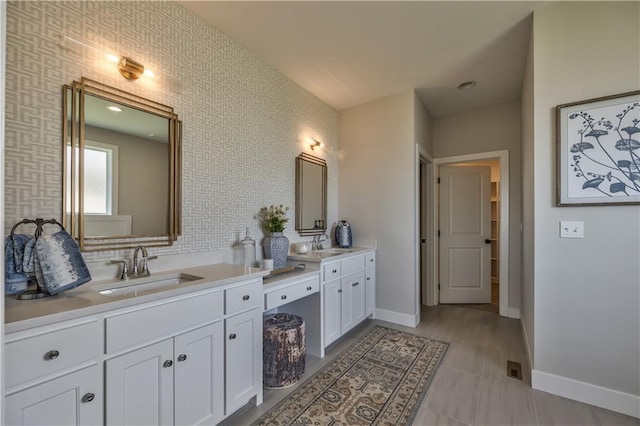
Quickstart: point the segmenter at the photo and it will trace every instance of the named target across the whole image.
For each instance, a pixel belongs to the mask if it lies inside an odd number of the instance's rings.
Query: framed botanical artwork
[[[621,94],[566,104],[557,106],[557,206],[640,204],[640,90]]]

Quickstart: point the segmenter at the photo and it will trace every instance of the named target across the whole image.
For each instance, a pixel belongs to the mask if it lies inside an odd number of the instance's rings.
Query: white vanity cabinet
[[[346,257],[340,260],[322,262],[321,266],[323,287],[323,304],[324,342],[325,348],[365,319],[368,315],[373,315],[375,308],[375,252],[372,251]]]
[[[103,411],[102,374],[97,362],[99,354],[100,329],[96,320],[92,318],[79,321],[71,321],[6,335],[5,352],[5,425],[41,425],[45,424],[94,425],[103,424]]]
[[[61,311],[68,298],[52,298],[38,302],[36,309],[49,313],[24,319],[26,303],[5,298],[5,313],[9,309],[9,318],[23,317],[9,322],[5,342],[5,425],[216,425],[248,402],[262,403],[262,314],[264,297],[261,271],[247,271],[245,267],[221,264],[193,268],[197,275],[210,277],[191,291],[151,292],[138,296],[118,296],[108,299],[89,285],[78,288],[68,300],[77,303],[92,302],[81,312],[77,307]]]
[[[256,397],[256,406],[262,402],[262,301],[263,295],[262,280],[243,284],[225,291],[225,348],[226,352],[225,373],[225,414],[229,415],[247,403],[251,398]]]
[[[224,357],[222,312],[223,296],[220,290],[120,313],[106,318],[106,349],[118,351],[133,346],[146,345],[140,348],[107,359],[105,363],[106,385],[106,423],[110,425],[134,425],[145,424],[168,425],[177,424],[214,425],[224,417],[223,405],[224,399]],[[182,333],[177,331],[208,323],[210,324]],[[153,337],[165,338],[155,343],[145,345]]]

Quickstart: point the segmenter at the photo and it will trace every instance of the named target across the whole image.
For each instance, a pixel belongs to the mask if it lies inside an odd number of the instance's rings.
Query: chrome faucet
[[[312,246],[312,250],[320,250],[324,249],[324,247],[322,243],[329,240],[329,238],[327,234],[324,234],[320,235],[316,235],[313,237]]]
[[[147,264],[148,256],[147,249],[142,246],[138,246],[134,248],[133,265],[133,271],[132,276],[145,276],[149,275],[149,272]],[[139,267],[138,254],[141,251],[144,261],[142,271],[139,272],[138,267]]]

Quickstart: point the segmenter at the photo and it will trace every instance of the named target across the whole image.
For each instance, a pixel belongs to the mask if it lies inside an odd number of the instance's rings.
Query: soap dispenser
[[[255,266],[256,258],[256,244],[255,240],[251,239],[249,233],[249,229],[247,226],[246,231],[246,235],[244,239],[240,241],[240,245],[243,249],[244,261],[244,266]]]

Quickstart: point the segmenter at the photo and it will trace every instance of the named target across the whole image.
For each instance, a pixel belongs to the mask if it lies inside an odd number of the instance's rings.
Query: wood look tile
[[[588,426],[601,424],[592,407],[588,405],[554,395],[539,391],[533,390],[533,394],[536,411],[540,425]]]
[[[465,371],[475,375],[481,376],[483,372],[485,360],[486,348],[481,346],[469,343],[464,341],[454,340],[450,344],[442,365]]]
[[[466,424],[450,418],[444,415],[438,413],[432,410],[425,406],[422,406],[414,419],[413,424],[415,426],[457,426],[468,426]]]
[[[477,425],[538,425],[535,410],[532,392],[528,389],[521,386],[515,386],[509,383],[497,382],[488,379],[484,379],[481,387]]]
[[[481,377],[465,372],[444,366],[440,366],[432,383],[428,392],[426,404],[429,408],[438,413],[461,422],[471,425],[475,424],[478,408],[479,393],[482,380]]]

